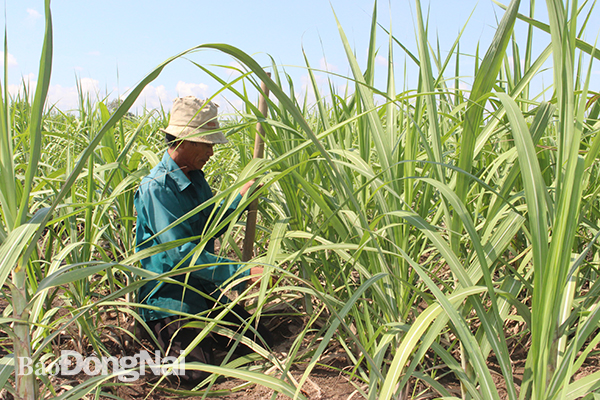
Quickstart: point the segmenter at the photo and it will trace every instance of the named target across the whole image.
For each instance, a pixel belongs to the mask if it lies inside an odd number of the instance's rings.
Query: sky
[[[304,53],[312,67],[347,76],[350,72],[336,21],[336,15],[361,65],[365,68],[374,0],[224,0],[220,1],[190,0],[102,0],[53,0],[51,4],[54,49],[49,102],[65,112],[78,107],[77,84],[93,98],[114,98],[123,96],[154,68],[170,57],[195,46],[208,43],[224,43],[237,47],[252,56],[268,69],[273,58],[280,71],[285,70],[290,76],[298,93],[309,91]],[[429,17],[429,40],[446,55],[462,28],[467,25],[461,41],[461,53],[474,55],[479,42],[481,57],[489,45],[503,11],[490,0],[422,0],[423,12]],[[209,68],[228,81],[238,76],[230,67],[240,66],[235,59],[213,50],[199,52],[173,62],[146,89],[135,105],[135,111],[144,108],[170,107],[174,98],[187,95],[208,97],[219,91],[221,85],[201,71],[192,61]],[[14,94],[27,81],[33,90],[37,78],[45,21],[43,0],[5,0],[5,25],[8,42],[8,88]],[[413,53],[417,54],[415,0],[380,0],[377,4],[377,20]],[[418,71],[399,46],[394,47],[397,90],[416,87]],[[377,33],[377,55],[376,86],[384,90],[389,37],[380,27]],[[226,111],[242,105],[233,95],[224,92],[214,100]],[[600,16],[596,10],[590,19],[587,41],[594,42],[600,26]],[[547,22],[547,17],[543,2],[537,2],[535,18]],[[536,33],[537,52],[550,41],[548,34]],[[473,57],[465,57],[461,65],[466,75],[473,69]],[[523,38],[527,26],[518,20],[515,33]],[[326,73],[317,73],[318,79],[324,88],[328,80]],[[333,77],[335,85],[343,89],[348,81]],[[529,2],[522,0],[520,13],[528,14]]]

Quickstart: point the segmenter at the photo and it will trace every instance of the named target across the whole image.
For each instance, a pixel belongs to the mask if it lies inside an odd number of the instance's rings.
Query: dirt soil
[[[309,399],[325,399],[344,400],[361,399],[366,388],[363,382],[357,380],[349,381],[348,374],[341,371],[349,371],[351,364],[340,346],[331,346],[326,353],[321,366],[314,369],[302,387],[302,394]],[[124,399],[195,399],[205,395],[205,391],[189,392],[179,387],[177,381],[164,381],[155,388],[156,377],[147,375],[136,381],[124,383],[115,379],[103,388],[104,395],[98,397],[104,400],[119,398]],[[126,335],[111,334],[109,327],[119,325],[126,330],[134,331],[132,321],[128,314],[111,311],[104,314],[101,325],[97,329],[108,332],[103,336],[103,342],[113,355],[134,355],[145,349],[152,352],[152,345],[143,339],[141,343],[128,339]],[[220,377],[210,389],[208,397],[237,400],[244,400],[273,399],[273,390],[236,379]],[[295,338],[303,328],[305,321],[303,317],[286,314],[275,314],[264,320],[274,334],[276,343],[273,349],[274,354],[281,359],[289,350]],[[515,384],[520,385],[528,347],[527,338],[516,334],[508,338],[508,344],[512,351],[511,357]],[[419,382],[412,381],[402,399],[436,399],[440,394]],[[88,377],[82,374],[74,377],[51,377],[52,383],[59,395],[84,382]],[[600,370],[600,344],[576,375],[577,379]],[[488,364],[498,387],[502,399],[506,398],[506,386],[499,367],[494,357],[490,357]],[[454,396],[460,397],[460,384],[451,373],[438,381]],[[72,350],[78,348],[74,340],[66,334],[58,344],[58,348]],[[423,368],[439,368],[435,357],[430,353],[423,361]],[[5,353],[10,347],[10,341],[0,329],[0,352]],[[302,365],[294,365],[290,372],[296,381],[300,380],[304,372]],[[13,398],[4,389],[0,394],[0,400]],[[287,397],[279,393],[274,399],[283,399]],[[513,326],[513,334],[520,330],[518,326]],[[441,369],[438,376],[442,376],[446,371]],[[90,394],[83,398],[98,398]],[[510,327],[506,333],[510,335]],[[45,398],[54,398],[49,395]]]
[[[302,394],[309,399],[355,399],[362,398],[356,388],[340,370],[349,366],[346,358],[341,348],[332,348],[327,351],[327,359],[332,368],[320,367],[313,369],[309,378],[302,387]],[[187,399],[198,398],[204,396],[204,390],[193,392],[187,391],[179,386],[177,380],[172,377],[170,382],[164,381],[156,388],[154,384],[158,379],[152,375],[141,376],[137,381],[125,383],[114,380],[114,384],[103,389],[112,396],[100,396],[104,400],[113,399],[117,396],[123,399],[150,399],[163,400],[176,398],[181,399]],[[222,399],[271,399],[273,395],[273,390],[266,387],[248,383],[242,380],[222,377],[210,388],[209,397],[217,396]],[[280,359],[288,352],[290,347],[297,335],[303,327],[304,318],[282,314],[265,318],[265,322],[274,334],[275,344],[273,351]],[[87,377],[83,374],[73,377],[69,381],[56,377],[52,378],[56,387],[73,386],[84,381]],[[153,348],[148,341],[142,339],[142,345],[131,342],[126,345],[127,354],[135,354],[144,349],[152,352]],[[300,380],[304,371],[299,367],[294,366],[290,372],[296,381]],[[116,346],[114,342],[107,342],[105,345],[118,353],[121,345]],[[109,321],[116,316],[110,314],[105,322],[110,323],[116,321]],[[289,398],[279,393],[275,398],[280,399]],[[121,325],[131,322],[124,320]]]
[[[362,398],[345,378],[327,369],[317,369],[312,372],[309,380],[304,385],[302,393],[307,399],[323,399],[342,400]],[[222,399],[240,400],[245,399],[251,400],[266,399],[271,399],[273,395],[273,390],[257,385],[249,385],[241,380],[233,379],[224,379],[213,386],[209,397],[218,396]],[[115,387],[113,394],[125,399],[132,399],[145,398],[161,400],[171,399],[175,397],[179,399],[196,399],[205,393],[201,390],[194,395],[185,395],[190,392],[172,390],[173,386],[164,385],[152,393],[150,383],[145,383]],[[292,371],[295,378],[300,379],[301,371]],[[287,399],[288,397],[282,394],[278,394],[275,399]],[[107,400],[108,397],[101,397]]]

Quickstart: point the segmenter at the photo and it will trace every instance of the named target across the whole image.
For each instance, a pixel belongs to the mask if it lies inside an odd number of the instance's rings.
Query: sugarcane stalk
[[[247,262],[253,257],[254,249],[254,243],[256,232],[256,222],[257,216],[258,200],[256,199],[249,204],[245,235],[243,243],[242,261]],[[260,121],[256,124],[256,131],[254,147],[254,158],[264,158],[264,129]],[[261,82],[261,91],[259,99],[258,109],[263,116],[266,117],[268,112],[268,108],[266,99],[269,95],[269,91],[265,83]],[[268,77],[270,78],[271,74],[267,72]]]
[[[38,388],[33,366],[31,365],[27,369],[27,364],[32,364],[32,353],[30,339],[29,313],[27,309],[26,270],[25,260],[21,257],[12,275],[12,285],[10,285],[13,303],[13,317],[19,322],[15,322],[13,328],[14,335],[13,340],[13,344],[15,359],[15,385],[17,398],[20,400],[36,400],[38,397]]]

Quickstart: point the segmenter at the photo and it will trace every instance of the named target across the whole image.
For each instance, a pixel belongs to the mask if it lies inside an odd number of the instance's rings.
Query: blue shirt
[[[156,236],[156,234],[212,197],[212,192],[201,170],[191,171],[188,178],[166,151],[161,161],[152,169],[149,175],[143,178],[139,188],[135,194],[134,203],[137,211],[136,242],[138,251],[160,244],[201,235],[204,230],[211,215],[216,216],[220,210],[213,210],[213,205],[207,207],[168,230]],[[208,310],[208,304],[202,295],[180,285],[156,281],[151,281],[140,288],[140,302],[153,306],[160,307],[167,310],[155,310],[140,308],[140,315],[146,321],[161,319],[175,314],[171,310],[194,314]],[[187,284],[215,297],[220,296],[217,288],[236,273],[241,266],[230,260],[214,255],[214,236],[206,244],[195,264],[198,265],[230,262],[227,264],[202,267],[189,274]],[[170,271],[195,249],[200,240],[196,239],[179,246],[141,260],[142,267],[150,271],[160,274]],[[224,218],[233,212],[243,197],[239,194],[225,212]],[[187,277],[183,273],[172,278],[183,282]],[[191,255],[179,268],[190,267]],[[250,271],[246,271],[239,276],[247,276]],[[225,228],[215,236],[221,235],[227,228]]]

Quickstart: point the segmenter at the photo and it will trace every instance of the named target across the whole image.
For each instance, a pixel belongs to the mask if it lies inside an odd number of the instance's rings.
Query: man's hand
[[[250,274],[251,276],[250,283],[253,283],[257,281],[262,277],[263,271],[263,267],[251,267]]]
[[[247,193],[250,188],[256,181],[256,179],[253,179],[251,180],[245,184],[243,186],[240,191],[240,194],[243,196]],[[259,185],[257,188],[257,189],[263,186],[264,185],[260,184]]]
[[[251,267],[250,274],[250,278],[249,283],[251,284],[256,282],[262,278],[264,273],[264,271],[263,267]],[[275,284],[276,278],[271,273],[270,278],[268,284],[268,288],[273,288]]]

